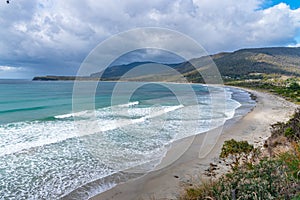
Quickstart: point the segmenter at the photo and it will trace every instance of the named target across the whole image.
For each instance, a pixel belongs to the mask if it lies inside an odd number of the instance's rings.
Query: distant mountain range
[[[245,79],[255,73],[276,74],[300,76],[300,47],[296,48],[288,47],[273,47],[271,48],[263,48],[243,49],[233,52],[227,53],[219,53],[214,55],[197,58],[193,59],[190,61],[173,64],[160,64],[162,65],[166,65],[170,68],[176,70],[191,82],[203,82],[203,78],[199,75],[199,71],[207,69],[211,64],[211,58],[218,68],[221,75],[224,80],[233,79]],[[134,62],[129,64],[112,66],[108,68],[103,72],[97,72],[92,74],[88,77],[79,77],[83,80],[95,80],[99,79],[104,81],[113,80],[119,80],[126,73],[138,66],[145,65],[150,67],[155,64],[159,64],[161,63],[145,62]],[[137,76],[133,75],[121,80],[134,81],[146,81],[148,80],[153,81],[162,79],[172,81],[172,76],[166,71],[159,74],[150,69],[147,74],[142,74],[136,73]],[[42,77],[34,77],[34,80],[73,80],[77,77],[59,76],[46,76]]]

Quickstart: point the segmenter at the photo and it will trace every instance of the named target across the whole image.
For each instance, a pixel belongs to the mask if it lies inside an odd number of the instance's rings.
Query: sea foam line
[[[54,116],[54,118],[59,119],[63,119],[75,117],[79,117],[83,116],[85,117],[89,117],[93,115],[92,111],[82,111],[80,112],[65,114]],[[135,102],[130,102],[126,104],[122,104],[114,106],[110,106],[113,107],[120,107],[122,108],[127,107],[134,106],[139,104],[139,101],[133,101]]]
[[[14,136],[19,133],[19,136],[12,138],[23,141],[16,144],[9,144],[9,141],[1,141],[5,143],[0,144],[0,156],[3,156],[7,154],[12,154],[23,150],[46,145],[56,143],[72,138],[80,137],[85,135],[89,135],[101,132],[112,130],[134,124],[143,122],[148,119],[152,118],[157,117],[166,113],[179,109],[183,107],[183,105],[179,105],[177,106],[166,107],[159,111],[150,113],[149,115],[136,119],[130,119],[108,120],[102,119],[94,121],[90,120],[86,120],[70,121],[66,124],[62,121],[53,122],[55,121],[45,122],[23,123],[23,125],[16,128],[8,128],[0,125],[0,136],[4,136],[10,138],[9,134],[14,134]],[[37,138],[37,140],[31,141],[24,141],[28,136],[28,132],[25,131],[30,130],[29,134]],[[31,131],[33,127],[35,127],[35,131]],[[107,126],[103,126],[104,123]],[[51,134],[55,133],[55,135]]]

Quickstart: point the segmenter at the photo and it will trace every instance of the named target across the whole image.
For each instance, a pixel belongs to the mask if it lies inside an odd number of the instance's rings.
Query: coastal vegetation
[[[253,146],[246,141],[235,141],[234,139],[230,139],[232,140],[225,141],[221,151],[220,158],[225,158],[223,159],[230,157],[232,161],[231,165],[230,163],[231,168],[233,171],[237,169],[238,169],[239,166],[241,162],[244,163],[249,162],[250,158],[252,160],[254,156],[255,156],[257,151],[256,150]]]
[[[97,81],[100,79],[88,76],[58,76],[37,76],[32,79],[34,81],[73,81],[77,80],[82,81]]]
[[[228,85],[242,87],[270,92],[278,95],[286,99],[295,103],[300,103],[300,78],[295,76],[288,76],[277,74],[253,74],[248,77],[247,78],[246,76],[244,80],[232,80],[227,82],[226,84]]]
[[[291,119],[287,123],[279,122],[271,126],[271,137],[266,140],[263,148],[255,148],[246,141],[239,141],[231,140],[225,141],[219,158],[225,158],[233,164],[230,171],[216,179],[211,179],[197,186],[193,186],[186,188],[184,195],[180,198],[183,200],[191,200],[208,199],[212,200],[227,199],[291,199],[293,200],[300,199],[300,109],[297,109]]]

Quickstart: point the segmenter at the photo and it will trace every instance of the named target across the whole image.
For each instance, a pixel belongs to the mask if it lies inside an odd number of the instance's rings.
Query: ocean
[[[237,115],[239,108],[243,105],[253,106],[255,104],[248,93],[241,90],[218,86],[207,86],[199,84],[151,83],[123,82],[101,82],[93,92],[93,97],[84,97],[85,93],[81,91],[79,96],[74,97],[74,82],[69,81],[63,82],[44,82],[25,80],[0,80],[0,199],[56,199],[67,198],[68,194],[77,192],[81,199],[86,199],[110,188],[119,183],[138,176],[153,169],[158,165],[172,143],[177,140],[204,132],[222,125],[229,119]],[[135,173],[124,173],[128,170],[136,167],[140,169]],[[90,187],[82,187],[90,184]]]

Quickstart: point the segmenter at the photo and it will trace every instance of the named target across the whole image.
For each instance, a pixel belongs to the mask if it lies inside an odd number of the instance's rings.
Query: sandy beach
[[[263,144],[264,140],[270,136],[270,125],[278,121],[285,121],[290,117],[297,106],[277,96],[270,94],[251,90],[247,90],[257,97],[256,99],[257,103],[253,110],[244,116],[238,116],[226,122],[222,130],[222,134],[218,139],[212,150],[203,158],[199,158],[199,146],[206,145],[202,143],[206,134],[211,134],[215,131],[220,131],[220,129],[215,129],[199,135],[193,138],[192,143],[182,156],[174,162],[163,168],[149,173],[143,177],[118,185],[111,189],[92,198],[94,200],[120,200],[149,199],[177,199],[183,192],[185,186],[190,184],[199,179],[208,167],[210,163],[218,162],[219,154],[224,141],[233,138],[237,140],[246,140],[250,143],[256,146]],[[189,137],[174,144],[169,152],[166,156],[163,162],[169,159],[187,143],[191,142]]]

